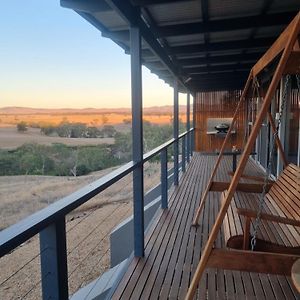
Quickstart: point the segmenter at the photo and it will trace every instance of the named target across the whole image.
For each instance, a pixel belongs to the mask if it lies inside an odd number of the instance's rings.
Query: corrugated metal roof
[[[247,76],[251,64],[255,63],[279,35],[300,9],[300,0],[246,0],[201,0],[188,1],[152,0],[100,0],[96,1],[78,0],[61,0],[62,6],[72,8],[100,30],[103,36],[110,38],[123,48],[128,53],[130,49],[130,40],[129,29],[130,23],[140,25],[143,38],[142,49],[142,58],[145,65],[153,72],[168,83],[173,84],[174,76],[178,77],[183,85],[186,78],[193,78],[185,85],[195,92],[200,86],[202,90],[217,90],[225,86],[229,89],[242,87]],[[217,75],[216,80],[212,80],[212,76]]]
[[[204,34],[194,34],[190,35],[174,36],[166,38],[167,41],[170,46],[190,45],[193,44],[204,43]]]
[[[107,28],[112,31],[127,29],[129,28],[128,23],[126,23],[124,19],[119,16],[115,11],[111,10],[109,11],[100,12],[96,12],[92,15],[97,19],[102,21],[100,22]]]
[[[297,6],[299,11],[300,1],[298,0],[290,0],[287,2],[284,0],[273,0],[271,4],[270,8],[268,12],[271,13],[286,11],[293,11]]]
[[[265,1],[249,0],[242,1],[240,0],[214,0],[212,1],[208,1],[209,7],[209,15],[211,19],[220,19],[255,15],[259,14]]]
[[[259,38],[263,37],[272,36],[274,34],[279,36],[282,31],[282,26],[270,26],[266,27],[262,27],[257,29],[255,35],[255,37]]]
[[[217,42],[230,41],[243,40],[248,38],[250,34],[252,29],[243,29],[241,30],[235,30],[223,32],[215,32],[209,33],[209,38],[210,42]]]
[[[181,2],[173,2],[175,3],[170,2],[163,4],[152,5],[147,7],[149,11],[153,17],[155,21],[159,26],[177,24],[181,24],[193,21],[202,21],[202,16],[201,5],[200,1],[185,1]]]

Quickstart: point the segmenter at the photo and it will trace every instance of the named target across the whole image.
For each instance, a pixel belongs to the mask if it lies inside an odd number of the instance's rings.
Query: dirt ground
[[[97,277],[108,269],[110,264],[110,255],[109,234],[116,225],[132,214],[132,175],[129,174],[118,182],[74,211],[66,217],[69,284],[69,291],[71,295],[80,288]],[[108,169],[85,176],[75,178],[67,177],[33,176],[22,176],[0,177],[0,226],[3,228],[18,221],[34,212],[90,183],[112,170]],[[7,255],[0,259],[0,299],[41,299],[40,261],[39,238],[35,236]],[[159,163],[145,164],[145,191],[158,184],[160,178]]]
[[[44,135],[40,133],[40,129],[36,128],[29,128],[26,132],[22,133],[18,132],[15,126],[2,126],[0,129],[0,149],[13,149],[21,146],[26,143],[34,143],[46,145],[51,145],[54,143],[61,143],[70,146],[95,145],[104,144],[102,143],[113,144],[114,142],[114,138],[73,138],[53,137]]]

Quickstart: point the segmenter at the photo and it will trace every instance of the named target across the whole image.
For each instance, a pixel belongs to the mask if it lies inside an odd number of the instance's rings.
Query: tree
[[[24,132],[28,130],[27,123],[23,121],[22,121],[17,124],[17,128],[18,132]]]
[[[96,138],[101,137],[102,133],[98,128],[94,127],[87,127],[86,132],[86,137],[89,138]]]
[[[131,124],[132,121],[131,118],[125,118],[124,120],[123,118],[123,123],[127,125]]]
[[[105,138],[106,137],[113,137],[115,136],[117,131],[116,130],[112,125],[105,125],[102,130],[102,132]]]
[[[82,123],[74,123],[76,124],[71,124],[70,129],[71,127],[70,136],[72,138],[77,138],[84,137],[86,132],[86,125]]]
[[[104,125],[108,123],[108,118],[104,113],[101,118],[102,120],[102,124]]]
[[[57,134],[61,137],[70,137],[71,135],[71,124],[66,122],[64,123],[59,124],[56,128]]]
[[[131,160],[132,156],[132,139],[131,132],[125,133],[117,132],[115,136],[115,143],[116,144],[112,145],[112,149],[113,155],[119,159],[123,162]]]
[[[54,134],[56,131],[56,127],[55,127],[51,125],[43,125],[40,130],[41,132],[42,133],[48,136]]]

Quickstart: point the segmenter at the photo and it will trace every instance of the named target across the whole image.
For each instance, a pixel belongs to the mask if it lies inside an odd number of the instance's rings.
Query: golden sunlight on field
[[[62,109],[54,110],[39,110],[23,108],[2,108],[0,111],[0,149],[13,149],[27,143],[34,143],[46,145],[50,145],[54,143],[61,143],[71,146],[96,145],[105,143],[110,144],[114,144],[114,138],[67,138],[56,136],[47,136],[41,133],[40,128],[51,125],[55,126],[62,123],[84,123],[85,125],[100,128],[106,125],[113,125],[117,131],[124,132],[129,131],[131,126],[131,115],[129,109],[121,109],[116,112],[98,110],[96,114],[93,109],[84,111]],[[172,109],[168,107],[164,108],[156,108],[146,109],[144,116],[144,120],[154,124],[170,124],[172,121]],[[28,130],[24,132],[18,132],[16,125],[24,121],[28,125]],[[178,115],[182,122],[186,122],[186,114],[182,112]]]
[[[109,113],[107,114],[0,114],[0,124],[17,124],[23,121],[30,125],[55,125],[59,124],[63,122],[78,123],[83,123],[90,126],[100,126],[105,124],[112,125],[118,124],[122,123],[127,120],[131,120],[131,114],[125,114]],[[149,114],[144,116],[144,120],[157,124],[163,124],[170,123],[172,119],[172,114]],[[185,114],[180,114],[180,119],[184,122],[186,118]]]
[[[104,144],[102,143],[110,144],[114,144],[114,138],[67,138],[55,136],[55,137],[48,136],[41,134],[40,129],[36,128],[30,128],[25,132],[21,132],[23,133],[18,132],[15,126],[14,127],[10,126],[11,127],[0,127],[0,149],[13,149],[21,146],[26,143],[33,143],[45,145],[51,146],[49,145],[56,143],[61,143],[70,146],[95,145]]]

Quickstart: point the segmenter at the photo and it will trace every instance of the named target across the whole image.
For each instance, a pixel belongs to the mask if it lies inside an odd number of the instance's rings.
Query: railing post
[[[182,172],[185,172],[186,170],[186,138],[184,135],[182,138]]]
[[[193,155],[193,151],[195,151],[195,140],[196,124],[196,95],[193,95],[193,129],[194,129],[192,133],[192,143],[191,156]]]
[[[176,78],[174,81],[174,109],[173,128],[173,136],[175,140],[174,145],[174,185],[177,186],[178,186],[179,181],[178,178],[178,171],[179,167],[178,158],[179,153],[178,136],[179,128],[178,123],[179,119],[178,114],[178,82]]]
[[[68,299],[68,279],[67,262],[66,241],[66,237],[65,218],[62,219],[44,229],[40,233],[41,272],[42,284],[42,293],[43,299],[66,300]]]
[[[134,253],[136,257],[144,257],[144,194],[143,171],[143,135],[142,112],[142,80],[141,57],[141,41],[140,30],[136,27],[131,27],[130,31],[131,47],[131,81],[132,103],[132,151],[133,161],[139,165],[133,170],[133,210],[134,220]]]
[[[161,157],[161,205],[162,209],[164,209],[168,208],[168,178],[167,159],[167,148],[164,148],[161,153],[160,155]]]
[[[189,130],[190,130],[190,94],[188,91],[187,96],[187,115],[186,120],[187,118],[186,125],[186,129],[188,133],[187,134],[187,163],[191,162],[190,161],[190,148],[191,138]]]

